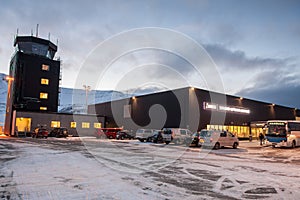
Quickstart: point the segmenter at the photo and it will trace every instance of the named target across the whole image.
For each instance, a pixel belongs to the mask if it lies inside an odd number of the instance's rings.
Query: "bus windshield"
[[[285,123],[269,123],[268,126],[268,135],[275,135],[286,136],[286,127]]]

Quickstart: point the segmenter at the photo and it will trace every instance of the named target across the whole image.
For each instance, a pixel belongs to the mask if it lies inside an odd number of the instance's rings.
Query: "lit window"
[[[47,107],[40,107],[40,110],[47,110]]]
[[[51,127],[53,128],[60,127],[60,121],[51,121]]]
[[[90,127],[90,123],[86,122],[82,122],[82,128],[89,128]]]
[[[49,85],[49,79],[41,78],[41,84],[44,85]]]
[[[42,70],[45,71],[49,71],[50,68],[49,65],[42,64]]]
[[[101,128],[102,127],[101,123],[94,123],[94,128]]]
[[[48,99],[48,93],[40,93],[40,98],[43,99]]]
[[[71,128],[76,128],[76,122],[71,122],[70,125]]]

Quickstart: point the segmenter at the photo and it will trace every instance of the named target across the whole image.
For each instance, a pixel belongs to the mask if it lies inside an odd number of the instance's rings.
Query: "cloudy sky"
[[[62,61],[63,80],[62,87],[79,87],[83,84],[91,85],[93,89],[119,89],[124,90],[136,87],[156,87],[175,88],[188,85],[214,90],[268,102],[300,108],[300,1],[254,0],[243,1],[235,0],[177,0],[145,1],[90,0],[82,1],[54,0],[50,1],[26,0],[11,1],[0,0],[0,33],[1,37],[0,50],[0,73],[8,73],[9,61],[14,50],[12,46],[14,37],[18,29],[19,35],[26,35],[35,34],[36,24],[39,24],[39,36],[47,39],[50,31],[50,38],[54,43],[58,42],[58,55]],[[146,29],[150,27],[171,31],[186,38],[177,39],[170,33],[170,37],[162,32],[158,31],[161,37],[156,38],[162,45],[166,41],[173,43],[173,47],[163,48],[145,48],[140,41],[151,40],[155,43],[152,35],[137,39],[143,48],[133,49],[137,46],[129,46],[133,43],[133,38],[129,36],[115,39],[118,35],[138,29]],[[211,73],[203,73],[197,74],[187,56],[178,53],[177,48],[190,55],[197,51],[185,42],[192,42],[196,43],[207,52],[208,57],[212,59],[211,68]],[[105,70],[98,70],[102,67],[102,55],[112,54],[118,50],[127,48],[127,52],[105,64]],[[219,78],[222,85],[211,87],[210,81]],[[88,77],[88,74],[102,76],[102,80]],[[111,40],[109,48],[105,44]],[[96,74],[101,71],[105,74]]]

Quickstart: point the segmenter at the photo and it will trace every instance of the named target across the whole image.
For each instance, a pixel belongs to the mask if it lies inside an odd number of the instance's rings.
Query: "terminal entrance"
[[[249,138],[250,131],[250,127],[248,126],[239,126],[227,125],[229,126],[223,125],[207,125],[207,129],[209,130],[213,130],[228,131],[232,133],[239,138]]]
[[[260,133],[266,134],[265,123],[266,122],[251,122],[250,127],[248,126],[242,126],[224,125],[207,125],[207,129],[210,130],[214,130],[227,131],[231,132],[236,136],[239,138],[243,138],[248,139],[251,133],[253,139],[258,139]]]

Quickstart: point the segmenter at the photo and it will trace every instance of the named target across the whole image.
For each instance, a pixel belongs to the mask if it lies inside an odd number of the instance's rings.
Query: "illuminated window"
[[[47,110],[47,107],[40,107],[40,110]]]
[[[102,126],[102,124],[100,123],[94,123],[94,128],[101,128]]]
[[[43,99],[48,99],[48,93],[40,93],[40,98]]]
[[[76,122],[71,122],[70,125],[71,128],[76,128]]]
[[[49,65],[42,64],[42,70],[45,71],[49,71],[50,68]]]
[[[53,128],[60,127],[60,121],[51,121],[51,127]]]
[[[41,78],[41,84],[44,85],[49,85],[49,79]]]
[[[90,127],[90,123],[86,122],[82,122],[82,128],[89,128]]]

